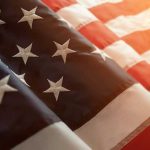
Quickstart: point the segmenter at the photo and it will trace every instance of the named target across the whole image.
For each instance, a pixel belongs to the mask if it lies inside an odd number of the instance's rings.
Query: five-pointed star
[[[5,22],[1,20],[0,19],[0,24],[5,24]]]
[[[17,45],[17,47],[19,51],[20,52],[13,56],[14,57],[22,57],[23,60],[26,65],[27,62],[29,57],[39,57],[31,52],[32,46],[32,44],[31,44],[26,48],[25,49]]]
[[[54,95],[56,99],[57,102],[60,92],[64,92],[71,91],[67,89],[63,87],[62,88],[63,78],[63,77],[58,81],[56,83],[49,80],[48,81],[50,85],[50,89],[49,87],[46,91],[43,92],[46,93],[54,93]]]
[[[62,45],[56,42],[54,42],[57,48],[57,50],[53,56],[52,57],[58,56],[62,56],[64,63],[66,62],[66,58],[68,54],[76,52],[77,51],[72,50],[68,48],[70,40],[67,41]]]
[[[97,48],[96,49],[96,50],[91,53],[96,54],[97,54],[101,56],[104,61],[106,61],[106,57],[110,58],[109,57],[105,52],[104,52]]]
[[[21,23],[19,22],[23,22],[27,21],[30,27],[32,28],[33,20],[38,19],[43,19],[43,18],[35,14],[37,9],[37,7],[35,7],[35,8],[29,11],[26,10],[22,8],[21,9],[24,15],[18,22]]]
[[[5,77],[0,80],[0,103],[2,103],[2,100],[5,92],[11,92],[18,91],[16,89],[8,85],[8,80],[9,82],[10,75],[9,75]]]
[[[14,72],[13,72],[18,79],[19,77],[20,81],[21,81],[28,86],[30,86],[26,83],[25,78],[25,73],[20,75],[19,75]]]

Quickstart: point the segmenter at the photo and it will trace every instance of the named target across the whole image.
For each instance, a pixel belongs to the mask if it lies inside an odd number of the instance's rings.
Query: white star
[[[21,23],[19,22],[23,22],[27,21],[30,27],[32,28],[33,20],[36,19],[43,19],[43,18],[35,14],[35,13],[37,9],[37,7],[35,7],[35,8],[29,11],[26,10],[22,8],[21,9],[24,15],[18,22]]]
[[[19,75],[12,71],[15,75],[18,79],[19,77],[20,82],[21,81],[28,86],[30,86],[26,83],[25,78],[25,73],[20,75]]]
[[[10,75],[9,75],[5,77],[0,80],[0,103],[2,103],[2,100],[5,92],[11,92],[18,91],[16,89],[8,85],[8,80],[9,82]]]
[[[62,56],[64,63],[66,62],[66,58],[68,54],[76,52],[77,51],[72,50],[68,48],[70,40],[67,41],[62,45],[56,42],[54,42],[57,48],[57,50],[53,56],[52,57],[58,56]]]
[[[23,48],[17,45],[17,47],[19,51],[20,52],[13,56],[14,57],[22,57],[23,60],[26,65],[27,62],[29,57],[39,57],[31,52],[32,46],[32,44],[30,44],[27,48]]]
[[[91,53],[96,54],[97,54],[101,56],[104,61],[106,61],[106,57],[109,58],[110,58],[105,52],[101,50],[96,47],[96,50]]]
[[[62,88],[63,77],[58,81],[56,83],[49,80],[48,81],[50,85],[50,88],[43,92],[46,93],[54,93],[54,95],[56,99],[57,102],[60,92],[64,92],[71,91],[67,89],[63,87]]]
[[[5,24],[5,22],[1,20],[0,21],[1,26],[3,24]]]

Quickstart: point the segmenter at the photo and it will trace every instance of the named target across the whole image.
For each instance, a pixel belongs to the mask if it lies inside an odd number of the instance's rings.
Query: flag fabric
[[[149,71],[150,73],[149,64],[149,32],[148,28],[149,28],[148,22],[149,20],[148,14],[149,10],[150,2],[149,0],[140,1],[136,0],[94,0],[77,0],[79,1],[71,0],[73,1],[65,0],[61,1],[59,0],[55,1],[47,0],[43,0],[46,4],[61,16],[69,22],[70,22],[72,26],[86,37],[97,46],[102,49],[109,55],[123,68],[130,74],[140,82],[148,89],[150,84],[149,79]],[[150,150],[148,142],[150,136],[149,133],[149,127],[144,131],[123,149],[129,150],[138,149]],[[81,11],[83,13],[77,13]],[[118,19],[118,24],[116,23]],[[141,21],[143,19],[144,23]],[[128,20],[125,19],[128,18]]]
[[[150,105],[150,94],[146,89],[123,70],[106,54],[91,43],[80,34],[73,29],[70,24],[66,22],[41,2],[37,0],[6,0],[0,2],[0,58],[2,61],[0,64],[0,113],[0,148],[4,150],[13,149],[20,150],[33,149],[31,150],[65,149],[90,150],[88,149],[101,150],[120,149],[125,146],[130,142],[135,146],[135,137],[139,136],[149,129]],[[60,5],[65,5],[73,1],[51,1],[59,3],[53,3],[57,10]],[[78,17],[82,20],[85,19]]]
[[[57,1],[49,0],[43,0],[46,4],[61,16],[65,19],[72,24],[72,26],[82,34],[99,48],[102,49],[110,56],[125,70],[149,90],[150,90],[150,64],[149,66],[150,58],[149,50],[150,48],[149,33],[149,29],[150,1],[148,0],[97,0],[55,0]]]
[[[57,149],[68,150],[72,149],[74,150],[81,149],[85,149],[90,150],[90,148],[71,131],[53,112],[44,105],[41,101],[32,91],[17,78],[13,71],[9,69],[6,65],[0,62],[0,99],[1,103],[0,108],[0,150],[11,150],[9,149],[17,150],[38,150],[47,149],[59,150]]]

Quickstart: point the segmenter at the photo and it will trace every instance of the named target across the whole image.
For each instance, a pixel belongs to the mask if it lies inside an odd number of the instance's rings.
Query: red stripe
[[[118,40],[117,36],[114,34],[108,29],[107,28],[104,24],[99,21],[94,21],[96,22],[93,22],[83,27],[79,30],[81,34],[82,34],[86,37],[93,43],[98,47],[102,49],[103,48],[104,48],[109,45]]]
[[[150,1],[148,0],[124,0],[123,2],[119,3],[114,3],[116,4],[111,3],[107,3],[95,6],[94,7],[89,9],[93,14],[103,22],[106,22],[117,17],[121,15],[134,15],[150,7]]]
[[[130,70],[126,71],[130,74],[138,81],[143,85],[149,90],[150,90],[150,64],[149,64],[144,61],[142,61],[138,63],[134,66],[128,69]]]
[[[150,50],[150,30],[144,30],[146,31],[141,31],[135,32],[131,34],[124,37],[123,38],[124,41],[130,45],[140,54],[141,54],[147,51],[148,50]]]
[[[129,143],[121,150],[150,150],[150,127],[149,127],[146,129],[140,134]]]
[[[52,9],[55,11],[61,10],[60,9],[71,5],[76,3],[76,0],[41,0],[46,4]]]
[[[100,48],[104,48],[116,41],[120,38],[111,31],[100,21],[96,21],[82,27],[79,31],[92,42],[98,47]],[[141,31],[135,32],[124,37],[121,39],[123,40],[132,47],[140,54],[142,54],[147,51],[150,50],[150,30],[144,30],[146,31]]]

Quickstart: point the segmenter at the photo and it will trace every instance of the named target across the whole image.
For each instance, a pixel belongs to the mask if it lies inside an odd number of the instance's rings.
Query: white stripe
[[[120,37],[122,37],[137,31],[141,31],[150,29],[150,8],[136,15],[130,16],[120,16],[112,20],[108,21],[105,25],[117,35]]]
[[[83,5],[84,7],[89,8],[93,7],[94,6],[98,4],[93,0],[77,0],[78,2],[79,3]]]
[[[124,1],[122,0],[77,0],[78,2],[87,8],[89,8],[99,5],[107,3],[118,3]]]
[[[116,3],[123,2],[123,0],[95,0],[95,2],[99,4],[110,3]]]
[[[92,149],[97,150],[109,150],[113,148],[114,147],[125,138],[138,127],[145,121],[150,117],[150,93],[143,88],[140,84],[136,84],[126,90],[121,94],[117,97],[92,119],[74,132],[81,137]]]
[[[91,150],[88,146],[73,133],[64,123],[60,122],[49,126],[37,133],[22,143],[11,150]]]
[[[150,65],[150,50],[149,50],[145,52],[141,55]]]
[[[103,50],[112,58],[123,68],[129,68],[143,60],[141,56],[130,46],[123,41],[121,40],[118,41],[110,45]]]
[[[85,25],[95,21],[98,20],[90,11],[78,4],[76,4],[63,8],[56,13],[65,19],[72,24],[74,28],[79,29],[83,26],[85,26]]]

